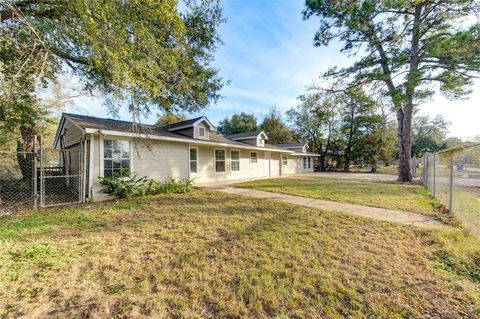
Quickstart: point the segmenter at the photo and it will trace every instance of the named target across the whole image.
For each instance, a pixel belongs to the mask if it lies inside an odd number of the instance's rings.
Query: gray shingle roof
[[[231,139],[248,138],[255,138],[263,131],[251,131],[249,132],[245,132],[229,135],[225,136],[226,138]]]
[[[190,125],[203,118],[202,116],[200,117],[199,117],[183,121],[171,124],[163,127],[163,128],[168,129],[172,129],[177,127],[181,127],[185,126]]]
[[[127,121],[118,120],[101,118],[76,114],[67,113],[63,113],[63,115],[74,121],[76,124],[85,129],[86,128],[102,130],[108,130],[132,133],[136,133],[150,135],[154,135],[174,137],[186,137],[179,134],[169,132],[163,128],[158,126],[146,124],[135,123]]]
[[[304,147],[306,143],[288,143],[286,144],[274,144],[278,147],[285,148],[302,148]]]
[[[170,137],[184,139],[186,142],[191,141],[198,141],[191,137],[166,130],[167,128],[171,128],[171,126],[162,127],[148,124],[137,124],[127,121],[108,119],[69,113],[63,113],[63,115],[67,117],[82,128],[86,128],[102,130],[108,130],[132,133],[136,133],[150,135]],[[248,144],[237,141],[232,141],[226,137],[220,136],[211,132],[209,142],[229,144],[233,146],[253,146]],[[286,150],[273,145],[265,144],[266,148],[276,149],[285,151]],[[201,117],[187,121],[192,123],[196,122]],[[182,126],[187,125],[184,120]]]

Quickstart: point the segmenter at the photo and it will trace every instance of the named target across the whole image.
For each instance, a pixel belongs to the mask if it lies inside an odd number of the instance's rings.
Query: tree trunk
[[[330,126],[326,144],[326,146],[324,151],[321,150],[320,153],[320,171],[326,171],[326,167],[325,163],[326,157],[330,148],[332,131],[331,127]]]
[[[408,182],[412,181],[411,164],[410,165],[411,149],[412,145],[411,138],[412,113],[413,105],[407,105],[401,110],[397,111],[398,129],[399,147],[400,151],[399,156],[399,175],[398,180],[401,182]]]
[[[412,132],[411,128],[412,124],[412,117],[414,102],[415,89],[419,82],[418,78],[420,73],[418,73],[420,45],[419,47],[420,31],[421,17],[424,5],[421,1],[415,7],[414,19],[410,53],[410,69],[408,75],[408,81],[405,93],[405,104],[403,108],[397,112],[400,154],[399,171],[399,175],[398,180],[402,182],[408,182],[413,181],[410,161],[412,144],[411,139]]]
[[[20,132],[22,140],[17,142],[17,161],[20,170],[22,174],[22,179],[25,180],[31,179],[33,176],[33,161],[34,159],[33,150],[35,134],[36,133],[34,129],[28,126],[20,126]]]
[[[319,161],[319,168],[320,172],[324,172],[325,170],[325,156],[322,154],[320,154]]]

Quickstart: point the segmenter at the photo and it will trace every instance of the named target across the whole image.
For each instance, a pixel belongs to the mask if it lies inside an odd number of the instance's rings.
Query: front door
[[[265,152],[265,156],[264,160],[265,164],[265,176],[270,176],[271,174],[271,167],[270,169],[271,163],[271,153],[269,152]]]

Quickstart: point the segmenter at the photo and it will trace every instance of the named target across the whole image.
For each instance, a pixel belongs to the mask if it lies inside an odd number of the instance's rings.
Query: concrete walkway
[[[315,208],[361,216],[379,220],[417,226],[425,228],[445,228],[448,226],[434,217],[419,214],[396,210],[387,209],[344,203],[322,200],[269,192],[225,186],[211,186],[206,188],[226,193],[251,197],[285,202],[308,207]]]

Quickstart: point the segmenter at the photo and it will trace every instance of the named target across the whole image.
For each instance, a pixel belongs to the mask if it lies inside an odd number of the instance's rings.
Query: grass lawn
[[[199,190],[189,194],[160,196],[88,205],[82,208],[49,210],[38,213],[24,213],[0,219],[0,318],[28,317],[94,318],[167,317],[230,317],[359,318],[363,317],[384,318],[471,318],[480,316],[480,244],[461,230],[431,231],[279,203],[233,196],[209,191]]]
[[[398,166],[396,165],[391,165],[387,166],[383,165],[379,165],[377,168],[377,173],[382,174],[386,174],[397,175],[398,173]]]
[[[435,209],[437,202],[430,198],[428,191],[424,187],[417,185],[406,185],[381,181],[344,180],[324,178],[320,177],[302,178],[280,178],[259,180],[235,184],[236,187],[248,188],[266,191],[334,201],[377,207],[402,210],[431,215],[436,215]]]

